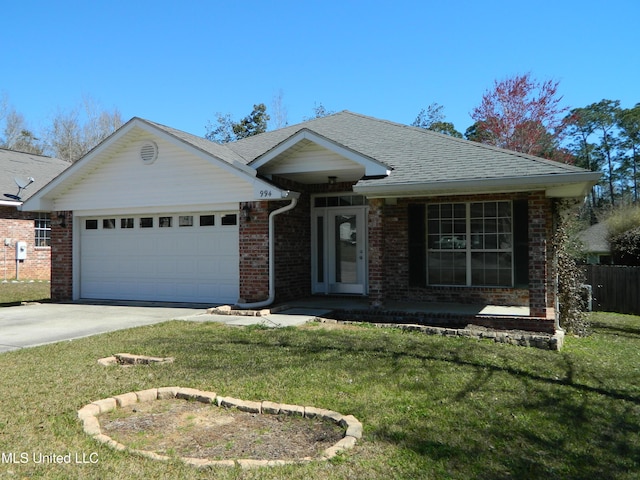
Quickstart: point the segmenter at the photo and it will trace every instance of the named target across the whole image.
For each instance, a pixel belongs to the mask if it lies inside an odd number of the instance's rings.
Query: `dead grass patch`
[[[297,460],[316,457],[343,437],[344,431],[340,426],[318,419],[311,419],[284,415],[254,414],[194,401],[172,399],[140,403],[102,414],[98,417],[103,432],[114,440],[133,449],[152,451],[162,455],[218,460],[233,459],[282,460]]]

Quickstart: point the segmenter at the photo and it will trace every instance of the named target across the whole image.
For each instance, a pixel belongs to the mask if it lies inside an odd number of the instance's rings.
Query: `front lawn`
[[[41,302],[50,301],[50,281],[13,281],[9,280],[0,282],[0,307],[5,306],[19,305],[22,302]]]
[[[331,328],[315,324],[296,329],[233,328],[211,323],[173,322],[0,354],[0,478],[116,478],[319,479],[636,479],[640,468],[640,317],[593,313],[594,334],[587,338],[567,338],[561,353],[462,338],[446,338],[365,326]],[[364,435],[353,450],[329,462],[244,471],[235,468],[201,471],[178,462],[163,463],[112,450],[85,435],[75,411],[91,401],[131,391],[175,385],[216,391],[219,395],[325,408],[356,416],[364,424]],[[126,368],[98,366],[97,359],[120,352],[176,357],[173,364]],[[34,463],[32,455],[53,454],[89,459],[87,463]],[[8,461],[28,457],[25,463]]]

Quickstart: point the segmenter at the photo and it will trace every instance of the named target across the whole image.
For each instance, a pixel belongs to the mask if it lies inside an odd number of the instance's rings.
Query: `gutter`
[[[370,198],[400,197],[415,196],[426,196],[461,193],[495,193],[498,188],[502,192],[511,192],[533,190],[542,190],[569,185],[582,185],[585,192],[600,179],[602,173],[585,171],[586,172],[525,176],[515,176],[499,178],[483,178],[425,182],[389,184],[377,184],[373,181],[354,185],[354,192],[365,195]]]
[[[259,309],[271,305],[275,299],[275,229],[274,225],[275,217],[296,207],[300,194],[297,192],[289,192],[291,203],[275,210],[269,214],[269,295],[267,299],[262,301],[250,303],[236,303],[237,307],[244,309]]]

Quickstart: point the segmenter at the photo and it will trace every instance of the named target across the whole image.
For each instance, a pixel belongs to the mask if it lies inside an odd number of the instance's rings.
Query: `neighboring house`
[[[2,280],[22,279],[49,280],[50,272],[51,243],[50,238],[50,217],[48,211],[32,212],[25,212],[18,210],[23,202],[68,167],[69,163],[55,158],[3,149],[0,149],[0,219],[0,273]]]
[[[25,211],[55,211],[54,218],[64,214],[64,225],[54,222],[52,233],[54,255],[52,295],[55,300],[110,299],[221,303],[237,304],[246,309],[313,295],[351,295],[367,297],[372,308],[383,309],[392,302],[409,301],[522,307],[517,315],[487,316],[475,320],[483,325],[553,332],[556,327],[556,303],[552,240],[555,213],[562,198],[583,198],[600,175],[571,166],[345,111],[223,145],[139,118],[131,120],[26,202]]]
[[[586,256],[586,260],[588,264],[611,264],[612,260],[611,251],[608,239],[608,228],[606,222],[602,222],[593,225],[578,234],[578,239],[582,242]]]

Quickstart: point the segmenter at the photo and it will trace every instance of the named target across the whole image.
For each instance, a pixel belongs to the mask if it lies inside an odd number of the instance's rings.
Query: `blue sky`
[[[557,79],[565,106],[581,107],[605,98],[620,100],[624,108],[640,103],[640,3],[636,0],[562,0],[519,2],[498,0],[472,1],[384,1],[255,1],[231,2],[209,1],[35,1],[5,2],[0,9],[4,24],[0,30],[0,94],[6,94],[12,106],[25,117],[31,129],[42,129],[59,110],[68,110],[80,104],[83,95],[89,95],[105,109],[118,108],[126,121],[136,115],[202,136],[206,125],[220,111],[238,119],[248,114],[255,102],[269,104],[280,91],[290,125],[312,115],[314,105],[322,103],[328,110],[348,110],[403,123],[411,123],[421,109],[434,102],[444,106],[445,117],[462,133],[472,122],[469,112],[480,103],[482,94],[498,79],[529,72],[538,80]]]

